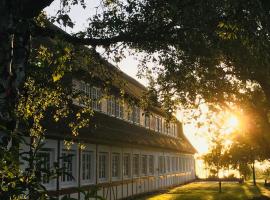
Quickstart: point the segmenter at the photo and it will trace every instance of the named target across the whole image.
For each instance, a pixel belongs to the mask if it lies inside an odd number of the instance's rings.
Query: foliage
[[[55,45],[50,44],[50,52],[46,46],[41,45],[32,51],[29,66],[28,76],[21,91],[20,98],[16,106],[16,115],[20,120],[20,129],[17,129],[9,135],[12,141],[12,146],[9,150],[4,146],[0,147],[5,151],[1,151],[1,167],[0,174],[2,182],[0,195],[1,199],[14,199],[15,197],[21,199],[35,198],[40,199],[45,199],[49,198],[46,188],[41,183],[42,174],[46,174],[49,179],[55,179],[60,176],[62,171],[59,167],[59,163],[55,163],[55,168],[48,171],[37,168],[39,162],[38,152],[42,147],[46,132],[48,128],[45,124],[56,123],[63,123],[70,131],[70,136],[77,136],[80,129],[89,125],[93,112],[91,106],[91,100],[86,96],[77,91],[72,91],[72,85],[66,79],[67,75],[72,71],[70,61],[75,58],[70,46],[60,41],[55,41]],[[84,106],[74,110],[73,100],[74,98],[84,102]],[[20,148],[23,146],[30,146],[29,151],[23,152]],[[27,167],[25,170],[20,169],[20,162],[24,162]],[[30,136],[31,142],[25,142],[23,136]]]
[[[102,11],[91,16],[86,30],[70,35],[52,26],[44,20],[42,10],[55,0],[1,0],[0,5],[0,33],[1,37],[0,52],[0,135],[7,135],[15,141],[18,134],[18,128],[23,127],[29,135],[34,138],[34,146],[38,146],[37,141],[44,136],[45,130],[42,124],[50,115],[54,117],[54,121],[60,123],[64,120],[70,129],[71,135],[77,136],[80,129],[88,124],[88,117],[93,112],[88,108],[75,112],[70,109],[72,102],[72,92],[66,87],[64,75],[68,72],[74,74],[73,56],[72,51],[69,46],[60,44],[54,53],[48,48],[40,47],[36,54],[32,54],[30,49],[33,36],[42,36],[57,38],[76,45],[90,45],[93,51],[98,46],[103,46],[106,50],[111,50],[116,61],[123,58],[125,49],[134,49],[136,53],[143,52],[144,56],[141,61],[142,71],[147,69],[148,61],[154,62],[157,66],[152,69],[157,78],[151,88],[154,94],[148,94],[144,96],[157,99],[163,104],[168,115],[172,114],[176,103],[180,103],[186,107],[195,106],[200,102],[208,103],[211,107],[216,109],[231,108],[232,104],[237,105],[254,117],[253,128],[256,132],[255,142],[260,152],[269,157],[269,123],[268,119],[270,96],[269,57],[269,17],[269,1],[261,0],[233,1],[206,0],[168,1],[164,0],[156,1],[145,0],[133,1],[101,1]],[[84,0],[60,0],[61,5],[56,15],[49,19],[71,29],[74,24],[70,17],[70,11],[73,6],[79,5],[84,9],[87,5]],[[14,169],[14,175],[19,172],[14,162],[9,163],[4,160],[8,167],[3,170],[4,177],[8,173],[7,168]],[[9,160],[12,149],[1,152],[5,159]],[[107,73],[108,85],[112,85],[114,77]],[[68,121],[68,116],[72,116],[76,121]],[[217,157],[222,152],[218,146]],[[83,59],[84,63],[88,63],[88,59]]]
[[[209,152],[202,157],[210,172],[212,176],[217,177],[219,177],[219,174],[221,170],[225,168],[228,164],[225,162],[224,157],[224,145],[222,141],[223,140],[218,139],[214,141],[214,144]]]
[[[270,168],[269,167],[267,168],[263,171],[264,179],[267,180],[269,179],[270,175]]]
[[[91,200],[93,198],[101,200],[104,200],[104,198],[98,195],[97,196],[97,192],[99,188],[97,186],[93,186],[93,187],[87,190],[78,189],[80,190],[77,191],[80,191],[83,196],[84,199],[87,200]]]

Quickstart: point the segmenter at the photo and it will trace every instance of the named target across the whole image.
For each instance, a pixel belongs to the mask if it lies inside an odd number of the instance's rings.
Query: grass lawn
[[[162,194],[158,194],[141,198],[139,200],[246,200],[251,199],[254,197],[258,197],[263,195],[270,197],[270,190],[266,189],[263,185],[263,183],[258,183],[258,185],[254,187],[251,183],[247,183],[241,184],[232,182],[222,183],[222,193],[218,192],[218,182],[195,182],[189,184],[174,188]]]

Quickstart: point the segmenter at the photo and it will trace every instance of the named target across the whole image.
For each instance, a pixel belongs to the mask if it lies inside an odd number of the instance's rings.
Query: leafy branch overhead
[[[87,68],[88,74],[94,82],[97,74],[104,74],[104,85],[111,89],[124,83],[117,82],[117,72],[102,69],[103,58],[96,51],[98,45],[111,52],[116,61],[124,58],[124,50],[131,50],[140,55],[142,70],[154,74],[155,78],[151,77],[150,91],[143,96],[154,101],[153,103],[141,102],[144,106],[163,105],[168,114],[172,114],[178,103],[188,108],[198,106],[198,102],[204,102],[217,109],[224,108],[231,108],[233,104],[248,112],[254,119],[258,133],[261,139],[257,141],[260,147],[268,147],[270,125],[268,120],[270,100],[270,25],[270,3],[266,0],[229,0],[225,1],[215,0],[194,0],[178,1],[164,0],[154,1],[148,0],[128,1],[120,1],[112,0],[100,1],[100,7],[95,14],[90,16],[86,29],[74,34],[68,34],[50,23],[54,22],[72,28],[74,24],[71,19],[70,12],[74,6],[81,6],[84,10],[88,5],[86,0],[60,0],[61,5],[54,17],[45,17],[43,9],[56,0],[0,0],[0,7],[0,136],[7,135],[13,138],[18,135],[21,127],[27,130],[29,135],[42,140],[45,130],[43,124],[49,116],[53,116],[53,120],[59,123],[65,121],[72,135],[77,136],[80,129],[89,124],[88,117],[92,115],[92,109],[87,107],[78,111],[71,110],[72,98],[82,98],[87,104],[87,98],[82,97],[78,94],[74,94],[67,82],[70,74],[75,75],[81,65]],[[1,152],[6,159],[16,150],[12,149]],[[85,52],[91,52],[97,59],[91,61],[91,56],[85,56]],[[45,36],[49,45],[40,46]],[[69,116],[73,117],[76,121],[69,121]],[[154,64],[153,68],[149,67],[149,62]],[[95,64],[89,66],[90,61]],[[13,164],[9,165],[14,168]]]

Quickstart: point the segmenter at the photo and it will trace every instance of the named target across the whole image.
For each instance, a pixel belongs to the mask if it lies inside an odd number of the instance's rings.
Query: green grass
[[[139,199],[142,200],[246,200],[251,199],[254,197],[258,197],[263,195],[270,197],[270,191],[264,187],[262,183],[258,183],[258,185],[254,187],[251,183],[247,183],[241,184],[232,182],[226,183],[222,183],[222,191],[220,194],[218,191],[218,182],[196,182],[192,183],[172,189],[162,194],[154,195]]]

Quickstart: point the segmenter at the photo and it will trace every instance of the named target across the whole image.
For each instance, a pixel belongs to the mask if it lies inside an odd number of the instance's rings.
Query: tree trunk
[[[7,130],[12,131],[14,127],[14,122],[12,118],[12,107],[13,102],[12,93],[13,93],[12,88],[12,82],[14,78],[12,71],[13,58],[14,54],[14,19],[13,14],[9,13],[8,4],[6,1],[1,1],[0,6],[0,11],[2,15],[0,19],[0,77],[0,123],[1,127],[0,134],[7,134]]]
[[[256,186],[256,181],[255,168],[255,161],[253,161],[252,166],[253,182],[253,185]]]
[[[25,78],[26,68],[30,51],[30,24],[32,21],[20,15],[23,9],[18,4],[16,9],[15,1],[9,0],[1,0],[0,5],[0,11],[1,15],[0,22],[0,87],[0,137],[6,136],[10,136],[11,133],[15,131],[18,126],[18,122],[15,109],[20,93],[20,89],[24,82]],[[24,5],[24,7],[31,6],[29,5]],[[21,2],[23,6],[23,1],[21,1]]]
[[[20,87],[24,84],[27,63],[30,50],[30,24],[33,23],[33,17],[38,16],[41,11],[47,6],[51,4],[54,0],[45,0],[41,1],[31,0],[22,0],[18,1],[12,0],[1,0],[0,3],[0,44],[0,138],[4,135],[8,135],[15,130],[17,123],[15,108],[20,92]]]

